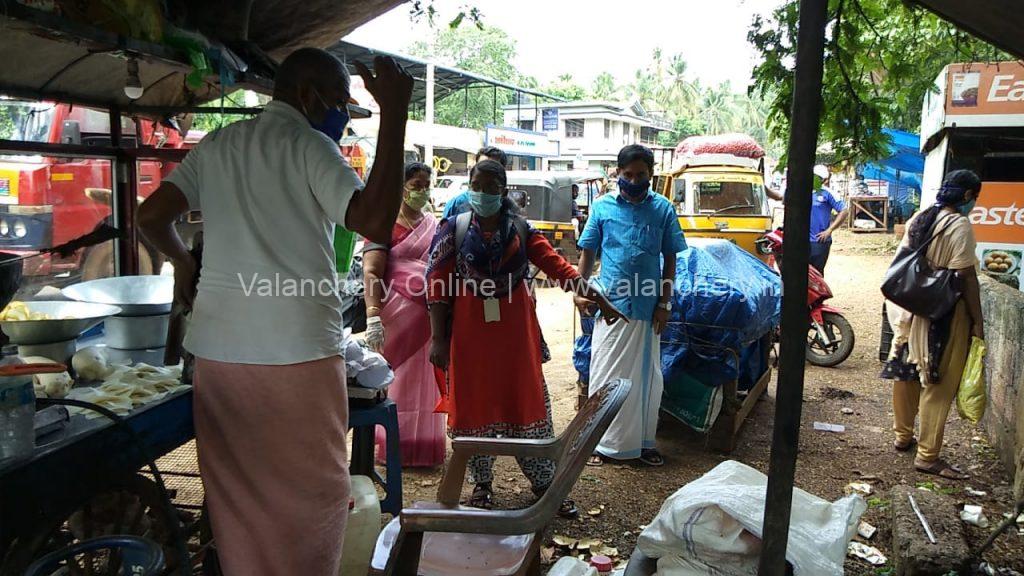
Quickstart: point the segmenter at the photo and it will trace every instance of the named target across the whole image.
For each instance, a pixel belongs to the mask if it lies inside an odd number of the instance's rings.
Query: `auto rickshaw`
[[[723,238],[731,241],[766,262],[768,257],[756,242],[771,230],[772,218],[767,201],[763,177],[757,160],[721,155],[706,160],[693,159],[669,172],[657,175],[653,184],[655,190],[673,202],[684,234],[689,237]]]
[[[507,176],[508,197],[518,204],[523,211],[528,221],[546,237],[555,249],[571,263],[576,264],[578,260],[578,251],[576,245],[576,231],[573,224],[572,193],[572,186],[579,179],[566,172],[534,171],[508,171]]]

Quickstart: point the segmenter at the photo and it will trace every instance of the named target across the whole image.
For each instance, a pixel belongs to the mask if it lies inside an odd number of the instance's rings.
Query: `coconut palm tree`
[[[617,98],[621,90],[616,84],[615,78],[610,72],[604,71],[599,74],[594,81],[591,90],[591,96],[596,99],[601,100],[613,100]]]

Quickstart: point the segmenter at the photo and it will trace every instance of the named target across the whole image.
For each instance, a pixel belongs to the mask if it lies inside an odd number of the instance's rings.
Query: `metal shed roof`
[[[453,67],[435,65],[434,73],[435,83],[435,101],[441,100],[461,90],[493,86],[548,100],[560,102],[564,99],[538,91],[521,87]],[[382,51],[362,46],[345,41],[340,41],[326,49],[350,63],[360,62],[369,66],[377,55],[391,56],[407,70],[416,79],[411,102],[422,105],[426,100],[426,75],[427,61],[412,56]]]

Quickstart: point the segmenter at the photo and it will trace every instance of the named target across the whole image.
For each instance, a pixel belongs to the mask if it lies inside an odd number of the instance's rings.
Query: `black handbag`
[[[915,315],[935,320],[942,318],[952,310],[962,294],[962,281],[955,270],[933,268],[927,258],[926,250],[934,239],[953,224],[958,218],[947,218],[948,223],[915,250],[907,247],[900,250],[887,272],[881,287],[882,292],[886,299]]]

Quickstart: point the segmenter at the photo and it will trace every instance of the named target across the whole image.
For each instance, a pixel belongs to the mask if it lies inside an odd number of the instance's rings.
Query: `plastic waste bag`
[[[986,346],[984,340],[972,336],[970,349],[957,396],[957,407],[960,416],[976,425],[984,415],[987,399],[986,383],[984,376],[984,358],[986,351]]]
[[[658,576],[702,576],[712,573],[725,576],[756,576],[760,551],[767,475],[737,461],[726,461],[682,488],[666,500],[658,514],[638,538],[637,547],[646,555],[657,560]],[[791,520],[786,559],[792,565],[795,576],[842,576],[848,544],[856,533],[860,518],[868,506],[860,495],[850,495],[831,503],[794,487]]]

